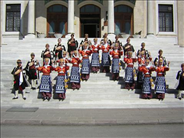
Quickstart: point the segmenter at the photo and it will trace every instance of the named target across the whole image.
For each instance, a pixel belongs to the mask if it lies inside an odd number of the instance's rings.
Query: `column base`
[[[111,40],[112,41],[116,40],[115,39],[115,34],[108,34],[107,38]]]
[[[147,39],[151,39],[156,38],[156,36],[152,34],[148,34],[146,37]]]
[[[35,38],[37,37],[33,34],[29,34],[25,36],[25,40],[27,38]]]

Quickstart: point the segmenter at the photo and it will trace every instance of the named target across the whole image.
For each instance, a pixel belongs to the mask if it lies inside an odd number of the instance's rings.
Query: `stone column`
[[[184,11],[184,2],[182,1],[177,1],[177,16],[178,14],[177,19],[177,24],[178,22],[177,28],[178,30],[177,31],[178,45],[182,47],[184,47],[184,24],[183,26],[184,18],[184,13],[183,15]]]
[[[68,34],[74,33],[74,0],[68,0]]]
[[[114,36],[115,36],[114,33],[114,0],[108,0],[108,38],[110,39],[114,39]],[[112,36],[113,38],[111,38]]]
[[[35,38],[35,0],[29,0],[28,5],[28,36],[27,34],[26,38]]]
[[[2,31],[1,30],[2,20],[1,15],[2,17],[1,13],[2,15],[1,6],[1,2],[3,1],[0,0],[0,14],[1,12],[0,17],[0,46],[1,48],[2,40]]]
[[[154,35],[154,30],[153,25],[154,27],[153,15],[154,17],[153,3],[155,1],[151,0],[147,0],[147,35]]]

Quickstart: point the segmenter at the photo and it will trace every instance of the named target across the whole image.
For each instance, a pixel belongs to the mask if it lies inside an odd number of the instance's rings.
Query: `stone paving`
[[[25,111],[18,109],[15,111],[10,112],[8,108],[2,108],[1,113],[1,124],[9,124],[30,125],[123,125],[127,124],[131,125],[140,124],[175,124],[184,123],[183,108],[150,108],[152,109],[147,108],[141,109],[138,108],[134,109],[110,109],[112,108],[106,109],[38,109],[37,111],[33,112],[29,112],[25,110]]]

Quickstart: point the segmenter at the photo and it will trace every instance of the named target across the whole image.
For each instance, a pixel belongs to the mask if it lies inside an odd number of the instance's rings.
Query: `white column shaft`
[[[68,0],[68,34],[74,33],[74,0]]]
[[[28,34],[34,34],[35,32],[35,0],[29,0],[28,7]]]
[[[148,10],[147,15],[148,13],[147,18],[147,34],[149,35],[153,35],[154,34],[153,25],[154,25],[153,22],[154,24],[153,17],[154,12],[153,9],[153,1],[151,0],[147,0],[147,9],[148,7],[147,12]]]
[[[108,33],[110,34],[114,34],[114,0],[108,0]]]

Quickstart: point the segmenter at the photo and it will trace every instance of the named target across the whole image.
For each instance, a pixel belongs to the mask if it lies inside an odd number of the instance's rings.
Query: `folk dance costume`
[[[182,69],[179,71],[178,72],[176,78],[178,81],[178,86],[176,88],[178,91],[177,98],[181,100],[182,98],[182,93],[184,93],[184,64],[182,64],[181,67]]]
[[[157,97],[159,100],[163,100],[165,98],[166,86],[165,76],[165,72],[169,70],[169,67],[160,65],[157,67],[156,66],[157,77],[156,75],[155,86],[155,90]]]
[[[26,99],[25,93],[24,91],[25,87],[29,86],[28,85],[26,81],[25,77],[23,73],[22,65],[20,64],[22,64],[21,60],[17,60],[17,62],[18,66],[13,69],[11,73],[14,77],[14,83],[13,87],[15,91],[13,99],[18,99],[18,91],[20,90],[22,92],[22,96],[25,101]]]
[[[134,52],[135,51],[133,45],[130,44],[130,38],[127,38],[127,42],[124,46],[123,49],[124,47],[124,53],[127,53],[129,51]]]
[[[127,66],[125,70],[125,89],[129,89],[127,90],[132,89],[132,91],[135,87],[134,74],[135,76],[134,72],[135,74],[134,69],[134,62],[135,62],[138,60],[135,58],[125,56],[124,58],[124,62],[128,65]]]
[[[79,89],[80,87],[80,71],[79,64],[83,62],[82,61],[77,55],[77,54],[71,59],[69,59],[69,63],[72,63],[73,66],[72,66],[70,78],[70,82],[72,86],[73,91],[75,89]],[[78,52],[76,50],[74,54]]]
[[[83,50],[79,50],[79,52],[82,56],[83,57],[82,60],[82,65],[81,74],[81,78],[82,80],[86,80],[86,82],[89,78],[90,74],[90,65],[89,56],[91,55],[92,51],[87,49],[87,47]]]
[[[152,79],[151,75],[152,71],[155,71],[155,67],[153,66],[145,65],[147,66],[141,66],[139,67],[139,71],[144,73],[143,83],[142,92],[142,96],[140,96],[144,99],[151,99],[152,98],[152,94],[151,89]]]
[[[71,39],[69,39],[67,44],[68,46],[68,51],[70,58],[72,56],[74,51],[77,49],[78,45],[78,43],[76,39],[75,41],[74,34],[71,34]]]
[[[101,43],[104,43],[106,41],[111,47],[112,43],[111,40],[107,38],[107,34],[108,35],[106,32],[103,36],[103,39],[101,39]],[[106,39],[106,40],[105,41],[105,39]]]
[[[111,72],[110,71],[110,67],[111,63],[110,59],[109,52],[111,48],[111,46],[107,43],[103,44],[100,48],[102,51],[102,72],[107,73]]]
[[[59,61],[63,63],[60,63],[60,66],[56,67],[55,71],[59,72],[58,73],[58,75],[56,81],[55,93],[59,94],[58,95],[59,100],[63,100],[67,97],[65,96],[67,83],[66,73],[68,69],[69,71],[69,66],[65,65],[64,64],[64,60],[62,59]]]
[[[95,43],[97,44],[92,45],[92,53],[91,68],[92,72],[97,73],[98,72],[100,68],[99,53],[100,48],[99,44]]]
[[[146,59],[151,57],[150,51],[149,53],[148,50],[145,49],[145,43],[143,43],[145,42],[141,43],[141,47],[142,45],[141,50],[140,48],[137,52],[137,58],[139,56],[142,51],[144,54],[144,56]]]
[[[43,57],[43,63],[44,65],[44,60],[45,58],[49,58],[50,60],[51,61],[52,61],[53,57],[53,51],[50,51],[49,46],[50,48],[49,44],[46,44],[46,48],[43,52],[42,50],[41,57],[42,59]],[[52,62],[50,62],[50,66],[52,63]]]
[[[159,56],[155,58],[154,63],[155,66],[158,66],[159,60],[160,59],[164,60],[163,61],[163,66],[166,66],[167,62],[165,57],[161,56]]]
[[[35,54],[33,53],[31,53],[32,60],[31,58],[31,60],[27,62],[27,64],[25,68],[27,76],[29,77],[29,81],[31,82],[31,89],[36,89],[36,82],[38,78],[39,80],[39,73],[36,69],[36,66],[40,65],[39,64],[37,60],[34,60],[34,58]]]
[[[137,87],[141,89],[143,84],[144,73],[138,69],[137,78]],[[141,55],[138,55],[138,67],[145,66],[146,59],[147,59],[143,50],[141,53]],[[150,56],[149,58],[150,62],[152,59]]]
[[[55,68],[49,65],[49,60],[47,57],[45,60],[45,65],[41,67],[39,67],[36,69],[40,71],[44,73],[43,74],[41,78],[41,83],[39,87],[39,92],[42,93],[43,99],[43,100],[48,99],[46,100],[50,100],[52,95],[52,85],[51,78],[50,74],[52,70],[55,70]]]
[[[119,66],[120,60],[119,60],[121,56],[122,54],[123,56],[123,50],[119,50],[117,49],[110,52],[110,56],[111,54],[113,59],[112,60],[112,72],[111,70],[112,74],[112,79],[114,80],[118,80],[119,79],[120,65]]]
[[[54,54],[55,60],[63,58],[63,51],[67,51],[66,50],[65,46],[60,43],[56,44],[58,45],[55,45],[53,50]]]
[[[162,56],[163,52],[162,50],[159,50],[158,53],[159,54],[158,57],[155,58],[154,63],[155,67],[156,65],[157,67],[160,60],[161,59],[162,59],[163,65],[164,66],[166,66],[167,62],[165,57]]]
[[[69,62],[68,58],[66,56],[67,52],[65,50],[63,53],[63,58],[62,58],[64,61],[65,66],[69,68],[68,64]],[[67,69],[66,71],[66,80],[67,84],[69,80],[69,73]]]

